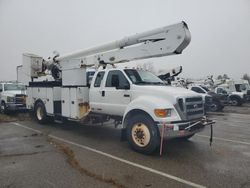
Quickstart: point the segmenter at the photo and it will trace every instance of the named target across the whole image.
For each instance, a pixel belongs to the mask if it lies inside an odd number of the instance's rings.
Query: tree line
[[[230,77],[226,74],[222,74],[224,75],[219,75],[218,74],[217,79],[221,80],[222,79],[230,79]],[[242,79],[245,80],[247,80],[250,84],[250,77],[246,72],[244,75],[243,73]]]

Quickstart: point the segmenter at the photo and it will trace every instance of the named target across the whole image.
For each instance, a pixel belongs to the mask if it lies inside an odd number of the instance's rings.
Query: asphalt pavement
[[[166,140],[164,144],[164,153],[160,157],[158,152],[149,156],[140,154],[131,150],[127,142],[120,142],[120,129],[115,129],[113,125],[99,126],[88,126],[70,123],[51,123],[47,125],[40,125],[33,121],[25,121],[4,123],[0,123],[0,187],[112,187],[237,187],[241,188],[250,187],[250,115],[237,114],[231,113],[220,113],[210,115],[216,122],[214,129],[214,138],[212,146],[209,145],[210,130],[207,129],[196,135],[188,141],[170,140]]]

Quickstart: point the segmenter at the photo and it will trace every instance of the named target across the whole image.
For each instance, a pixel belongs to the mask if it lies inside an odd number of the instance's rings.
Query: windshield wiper
[[[137,84],[143,84],[156,85],[166,85],[162,82],[150,82],[142,81],[138,81],[134,83]]]
[[[156,85],[166,85],[162,82],[151,82],[151,84]]]
[[[140,81],[136,81],[135,84],[150,84],[150,82]]]

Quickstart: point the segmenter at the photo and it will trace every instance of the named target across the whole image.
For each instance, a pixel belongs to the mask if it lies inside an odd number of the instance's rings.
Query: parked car
[[[218,111],[222,111],[224,107],[224,105],[227,99],[227,96],[220,95],[215,93],[211,91],[206,87],[202,85],[195,85],[190,87],[191,90],[202,95],[205,102],[205,107],[206,111],[211,111],[213,112]]]

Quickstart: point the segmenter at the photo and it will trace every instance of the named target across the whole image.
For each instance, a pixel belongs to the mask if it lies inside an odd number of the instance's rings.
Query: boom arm
[[[105,62],[113,63],[117,63],[126,61],[130,61],[134,59],[138,59],[163,56],[167,55],[176,54],[180,54],[186,47],[189,43],[191,39],[190,33],[187,26],[188,25],[184,22],[156,29],[138,34],[133,35],[129,37],[125,37],[124,39],[120,40],[96,47],[72,53],[62,56],[57,57],[55,60],[59,62],[76,58],[94,56],[94,60],[95,59],[99,61],[102,60]],[[93,64],[93,62],[89,61],[85,64]],[[139,44],[141,46],[132,46]]]
[[[163,80],[173,80],[174,78],[175,77],[179,75],[182,71],[182,66],[179,66],[170,70],[163,70],[161,69],[157,75],[157,76]]]
[[[89,66],[112,63],[111,64],[126,62],[139,59],[143,59],[155,57],[158,57],[176,54],[180,54],[187,46],[191,40],[191,36],[186,23],[184,22],[179,23],[164,27],[141,33],[130,36],[123,39],[96,47],[85,50],[81,50],[76,52],[61,56],[57,55],[53,58],[49,60],[44,60],[42,65],[43,69],[42,71],[43,73],[46,69],[51,71],[53,75],[53,71],[57,73],[62,69],[67,66],[76,68],[80,68],[84,66]],[[75,61],[70,61],[73,59],[80,59],[79,63],[75,63]]]

